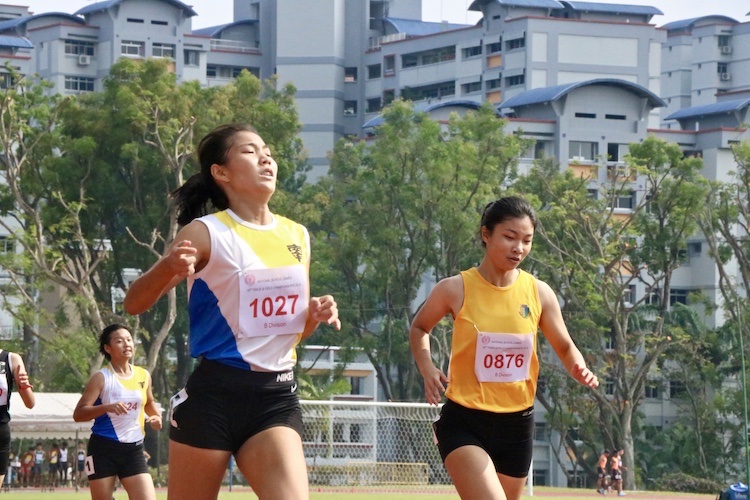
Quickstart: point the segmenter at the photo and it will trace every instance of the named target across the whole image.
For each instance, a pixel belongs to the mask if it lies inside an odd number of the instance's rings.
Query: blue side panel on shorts
[[[223,363],[243,369],[250,370],[248,363],[244,360],[238,351],[235,336],[221,312],[218,301],[203,279],[198,279],[193,283],[190,293],[189,309],[190,325],[190,355],[195,358],[202,357],[213,360],[219,360]]]
[[[104,437],[117,441],[118,441],[118,437],[116,433],[113,425],[107,413],[96,418],[92,427],[92,433]],[[93,406],[97,406],[102,404],[101,398],[97,398],[97,399]]]

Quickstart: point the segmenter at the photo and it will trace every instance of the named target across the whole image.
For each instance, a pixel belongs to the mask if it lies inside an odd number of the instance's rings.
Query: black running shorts
[[[302,435],[302,415],[293,372],[255,372],[204,359],[191,375],[185,388],[171,399],[169,418],[170,422],[170,439],[194,447],[230,451],[235,454],[247,440],[264,430],[278,426],[290,427]]]
[[[467,408],[449,400],[443,406],[438,420],[432,423],[440,454],[443,460],[453,451],[463,446],[473,445],[482,448],[489,456],[494,464],[496,472],[512,477],[522,478],[528,475],[533,453],[534,407],[522,411],[511,413],[497,413]]]

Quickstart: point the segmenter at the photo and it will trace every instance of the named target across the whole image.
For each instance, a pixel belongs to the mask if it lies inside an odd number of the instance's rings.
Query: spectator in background
[[[58,483],[59,471],[60,450],[56,441],[54,440],[48,453],[48,464],[49,462],[48,473],[49,487],[54,489]]]
[[[33,477],[34,455],[34,447],[29,447],[27,451],[23,455],[21,460],[20,477],[20,482],[22,487],[33,486]]]
[[[66,441],[63,441],[60,446],[59,450],[60,454],[59,465],[59,473],[60,483],[63,487],[67,485],[68,477],[68,446]]]

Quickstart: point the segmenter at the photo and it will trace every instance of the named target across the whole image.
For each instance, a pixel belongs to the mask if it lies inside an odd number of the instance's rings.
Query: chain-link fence
[[[450,479],[441,461],[434,439],[432,423],[439,412],[438,408],[425,404],[357,402],[345,401],[302,401],[304,427],[303,442],[309,473],[310,489],[319,489],[323,487],[355,487],[359,491],[393,491],[433,492],[441,490],[453,491]]]

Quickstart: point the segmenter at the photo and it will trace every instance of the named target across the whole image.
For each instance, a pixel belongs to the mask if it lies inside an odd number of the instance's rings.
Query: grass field
[[[398,492],[390,489],[376,492],[332,491],[311,492],[310,500],[381,500],[385,497],[389,500],[456,500],[460,497],[455,494],[437,494]],[[0,492],[0,498],[27,500],[82,500],[90,498],[87,490],[82,490],[77,493],[71,490],[57,490],[53,492],[41,492],[35,489],[19,490],[14,489],[9,492]],[[592,490],[582,490],[562,488],[534,487],[533,496],[523,495],[522,500],[530,500],[540,498],[553,498],[557,500],[578,500],[590,498],[617,498],[615,494],[603,497]],[[714,500],[717,495],[698,495],[679,493],[638,491],[640,492],[627,492],[626,498],[641,500]],[[230,492],[224,488],[218,498],[224,500],[257,499],[250,489],[239,487]],[[115,494],[116,500],[126,500],[127,496],[124,490],[118,490]],[[166,500],[166,491],[162,489],[157,491],[157,500]],[[440,490],[445,491],[445,487]]]

